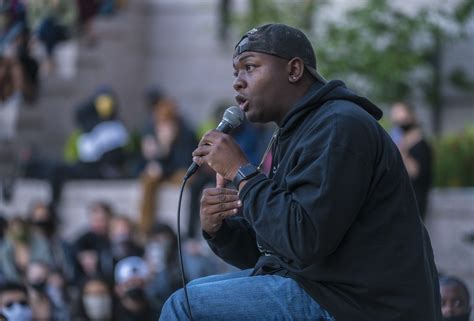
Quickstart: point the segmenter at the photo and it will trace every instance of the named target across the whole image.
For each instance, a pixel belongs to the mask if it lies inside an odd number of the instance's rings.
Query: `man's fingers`
[[[238,201],[240,201],[238,195],[223,194],[219,195],[218,195],[203,197],[202,202],[202,204],[210,205],[223,204],[234,203],[238,204],[235,206],[241,206],[241,202]]]
[[[197,146],[199,147],[195,149],[192,154],[194,156],[204,156],[208,154],[211,150],[211,146],[209,145],[203,145],[201,146]]]
[[[220,203],[214,204],[212,205],[208,204],[207,206],[202,209],[203,214],[207,216],[212,216],[217,215],[220,217],[223,213],[227,213],[231,210],[233,214],[237,213],[239,207],[243,206],[242,205],[241,201],[232,201],[234,202]]]
[[[238,191],[234,189],[224,188],[220,187],[222,188],[208,188],[203,191],[203,197],[214,196],[223,194],[226,195],[237,195],[238,193]]]
[[[226,186],[226,182],[225,178],[221,175],[217,173],[216,176],[216,188],[225,188]]]
[[[215,206],[213,207],[209,207],[202,211],[201,214],[203,216],[210,222],[219,222],[223,220],[225,218],[236,214],[240,210],[234,207],[223,211],[219,207]]]
[[[238,213],[238,209],[232,209],[230,210],[229,210],[222,212],[219,214],[220,218],[224,219],[225,218],[231,216],[232,216]]]

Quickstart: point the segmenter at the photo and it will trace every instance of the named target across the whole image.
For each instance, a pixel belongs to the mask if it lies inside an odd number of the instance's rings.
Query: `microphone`
[[[226,109],[223,116],[221,121],[215,130],[224,133],[228,134],[234,129],[238,127],[242,124],[245,119],[245,115],[240,108],[235,106],[231,106]],[[199,166],[197,163],[193,162],[188,169],[184,177],[185,180],[189,179],[194,173],[198,170]]]

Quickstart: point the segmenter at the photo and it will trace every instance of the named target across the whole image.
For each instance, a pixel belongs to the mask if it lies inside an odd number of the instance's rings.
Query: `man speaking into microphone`
[[[382,116],[381,110],[368,100],[347,89],[342,81],[327,81],[317,73],[315,54],[310,42],[300,30],[282,24],[269,24],[249,30],[236,45],[233,58],[237,102],[249,121],[260,123],[275,122],[278,128],[271,143],[272,169],[267,177],[251,164],[230,135],[216,131],[207,132],[192,155],[198,165],[207,164],[217,173],[217,187],[204,190],[200,212],[203,234],[213,251],[227,262],[239,268],[239,272],[195,280],[187,286],[193,320],[273,320],[402,321],[441,320],[438,280],[429,238],[420,218],[410,180],[396,146],[377,122]],[[167,300],[161,315],[161,320],[186,320],[190,318],[182,289]]]

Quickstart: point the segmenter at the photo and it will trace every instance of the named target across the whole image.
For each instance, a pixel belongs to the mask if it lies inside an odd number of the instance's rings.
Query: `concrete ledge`
[[[474,214],[474,187],[468,187],[466,188],[436,188],[431,190],[429,198],[428,216],[431,217],[451,217],[472,219]]]
[[[137,180],[78,180],[65,183],[59,210],[62,233],[69,240],[74,239],[80,231],[87,227],[87,210],[90,203],[96,201],[105,201],[110,203],[117,214],[128,216],[134,220],[138,220],[139,214],[139,205],[141,194],[140,185]],[[38,200],[49,201],[51,193],[50,188],[46,182],[38,180],[20,180],[16,182],[13,200],[7,204],[0,204],[0,211],[4,212],[9,216],[16,215],[25,216],[33,202]],[[158,192],[156,217],[158,221],[166,223],[176,228],[177,224],[176,218],[180,186],[172,184],[163,184]],[[183,232],[187,232],[187,225],[189,217],[189,190],[184,190],[181,211],[181,228]]]

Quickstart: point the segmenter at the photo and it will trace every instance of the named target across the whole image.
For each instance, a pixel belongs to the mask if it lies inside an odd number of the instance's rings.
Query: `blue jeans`
[[[250,276],[251,270],[244,270],[238,272],[201,278],[190,282],[187,287],[193,320],[211,320],[215,321],[232,320],[244,321],[273,320],[297,320],[332,321],[336,320],[313,299],[292,279],[274,275]],[[189,320],[183,289],[179,289],[167,300],[161,312],[160,320],[166,321],[177,320]]]

